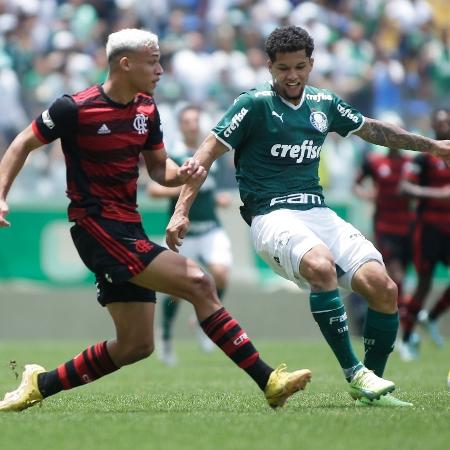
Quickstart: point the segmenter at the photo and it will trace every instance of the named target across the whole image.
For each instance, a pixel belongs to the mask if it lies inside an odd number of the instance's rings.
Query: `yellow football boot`
[[[6,393],[4,399],[0,403],[0,411],[20,411],[36,404],[42,401],[43,397],[37,386],[37,378],[39,374],[46,371],[42,366],[35,364],[29,364],[31,365],[26,365],[22,375],[22,379],[21,383],[17,389],[11,392]]]
[[[305,389],[306,385],[311,379],[311,371],[307,369],[298,370],[293,372],[286,372],[286,364],[282,364],[272,372],[270,376],[264,392],[268,403],[272,408],[282,407],[285,403],[287,399],[297,391]]]

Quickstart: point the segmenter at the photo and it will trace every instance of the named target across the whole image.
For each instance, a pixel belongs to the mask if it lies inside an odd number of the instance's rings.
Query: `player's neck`
[[[113,102],[125,105],[129,103],[133,100],[137,93],[135,90],[129,89],[129,86],[124,86],[120,83],[109,78],[105,82],[103,85],[103,91]]]

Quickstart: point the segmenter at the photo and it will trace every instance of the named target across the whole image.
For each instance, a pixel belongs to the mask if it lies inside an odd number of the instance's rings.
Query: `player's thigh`
[[[351,291],[352,290],[352,279],[360,267],[371,261],[376,261],[385,273],[383,258],[381,254],[375,247],[372,242],[365,238],[359,230],[351,224],[345,221],[332,211],[327,212],[328,221],[323,221],[324,225],[318,227],[318,235],[325,243],[331,252],[333,256],[338,276],[338,282],[339,286]]]
[[[206,290],[210,287],[206,279],[202,269],[191,259],[185,257],[170,250],[161,253],[139,274],[128,280],[135,284],[176,297],[190,300],[195,294],[195,289],[202,285],[205,290],[205,295],[210,294]]]
[[[252,222],[251,229],[253,244],[257,254],[271,267],[273,271],[288,280],[292,281],[301,287],[308,287],[308,283],[301,276],[299,272],[300,261],[307,252],[317,245],[323,245],[323,243],[317,236],[310,226],[302,220],[302,216],[308,216],[308,211],[299,211],[284,209],[271,212],[268,214],[255,217]]]

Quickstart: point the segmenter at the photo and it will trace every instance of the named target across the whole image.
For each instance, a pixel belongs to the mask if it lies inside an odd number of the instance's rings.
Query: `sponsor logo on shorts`
[[[240,111],[234,115],[229,126],[225,129],[224,136],[226,137],[230,137],[233,131],[237,129],[245,116],[248,112],[248,111],[244,106]]]
[[[314,145],[313,140],[304,140],[301,145],[295,144],[275,144],[272,146],[270,151],[272,156],[279,158],[290,158],[294,159],[297,164],[302,163],[304,159],[318,159],[320,156],[321,146]]]
[[[315,194],[305,193],[295,193],[293,194],[289,194],[284,196],[272,198],[270,202],[270,206],[275,206],[273,205],[283,203],[290,204],[318,204],[318,205],[322,204],[322,200],[320,196]]]

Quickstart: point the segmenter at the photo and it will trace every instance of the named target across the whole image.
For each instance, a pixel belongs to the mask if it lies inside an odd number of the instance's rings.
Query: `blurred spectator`
[[[22,125],[64,92],[75,92],[92,83],[102,83],[106,75],[106,59],[103,48],[106,36],[112,31],[125,27],[146,27],[159,34],[164,71],[157,98],[166,114],[165,136],[169,143],[173,138],[174,114],[185,101],[196,104],[212,118],[221,116],[222,111],[241,91],[268,79],[263,48],[264,38],[277,26],[291,24],[303,26],[315,36],[315,66],[310,83],[331,88],[368,115],[378,115],[387,110],[394,110],[404,119],[406,127],[429,133],[429,115],[432,108],[450,101],[450,37],[450,11],[440,0],[157,0],[0,0],[0,79],[6,113],[0,120],[0,138],[5,141],[3,147]],[[343,161],[354,164],[351,154],[354,149],[340,149],[340,144],[332,140],[326,145],[331,149],[328,163],[324,169],[329,180],[329,188],[343,194],[348,187],[348,182],[338,187]],[[35,170],[44,178],[52,173],[51,167],[56,161],[48,151],[45,171]],[[230,184],[229,174],[223,177]]]
[[[11,59],[4,53],[0,53],[0,137],[2,145],[2,152],[10,143],[18,133],[28,122],[26,114],[21,102],[21,93],[19,81],[15,71],[11,67]]]

